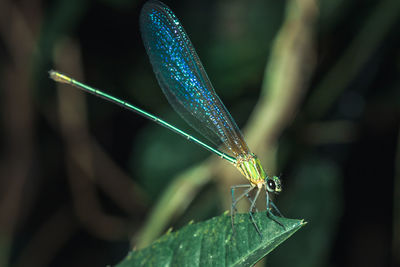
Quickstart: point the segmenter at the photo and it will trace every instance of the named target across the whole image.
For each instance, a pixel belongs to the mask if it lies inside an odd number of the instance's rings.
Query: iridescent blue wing
[[[171,105],[183,119],[204,136],[216,145],[222,145],[227,152],[231,152],[235,156],[251,153],[248,148],[238,127],[224,105],[216,94],[199,58],[193,46],[181,24],[172,11],[165,5],[158,1],[149,1],[143,7],[140,17],[140,26],[143,41],[159,84]]]

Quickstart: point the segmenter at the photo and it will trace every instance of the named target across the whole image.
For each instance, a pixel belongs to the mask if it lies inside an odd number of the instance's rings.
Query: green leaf
[[[280,225],[266,216],[266,212],[260,212],[253,215],[262,235],[262,237],[257,233],[253,224],[252,224],[248,214],[237,214],[235,217],[235,231],[233,236],[232,232],[231,217],[226,213],[222,215],[200,223],[190,224],[175,232],[169,232],[154,242],[149,247],[136,251],[131,251],[124,260],[116,266],[121,267],[144,266],[250,266],[254,264],[270,252],[288,238],[306,223],[302,220],[298,220],[283,218],[276,218],[284,227]]]

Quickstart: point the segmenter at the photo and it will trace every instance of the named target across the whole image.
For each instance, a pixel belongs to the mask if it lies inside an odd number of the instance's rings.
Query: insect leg
[[[249,192],[253,190],[255,188],[249,184],[245,184],[247,185],[236,185],[231,187],[231,193],[232,199],[231,212],[232,230],[234,233],[234,217],[237,210],[236,205],[243,197],[248,196]],[[235,199],[234,194],[235,189],[237,189],[238,188],[247,188],[239,197]]]
[[[281,216],[281,214],[274,204],[269,198],[269,195],[267,189],[266,191],[266,203],[267,213],[267,217],[271,219],[275,222],[281,226],[285,229],[284,225],[277,220],[276,216],[272,213],[270,205],[278,211]],[[281,217],[283,217],[282,215]]]
[[[262,235],[254,219],[253,215],[254,211],[253,210],[255,206],[256,202],[256,201],[260,193],[261,189],[262,188],[258,188],[256,195],[252,201],[251,200],[251,204],[249,212],[250,217],[253,224],[257,232],[260,236],[262,239]]]

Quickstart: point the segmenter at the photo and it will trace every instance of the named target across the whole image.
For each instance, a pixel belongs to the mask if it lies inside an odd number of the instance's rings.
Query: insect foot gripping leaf
[[[146,266],[251,266],[265,256],[293,234],[299,229],[306,224],[303,220],[299,220],[283,218],[278,218],[284,227],[282,227],[266,216],[266,212],[259,212],[254,214],[254,218],[260,227],[262,237],[257,233],[249,218],[248,214],[238,214],[236,218],[235,233],[233,236],[232,231],[230,216],[225,214],[200,223],[188,225],[175,232],[170,232],[161,237],[146,248],[136,251],[132,251],[116,266],[121,267]]]

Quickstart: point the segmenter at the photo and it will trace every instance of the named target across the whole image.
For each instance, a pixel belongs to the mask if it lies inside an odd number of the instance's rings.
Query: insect
[[[249,183],[231,187],[232,201],[231,211],[233,227],[237,202],[246,197],[251,202],[249,213],[253,224],[260,235],[262,235],[253,217],[253,212],[257,210],[254,205],[263,189],[266,193],[266,199],[267,215],[281,225],[276,219],[271,210],[275,210],[279,216],[283,217],[269,197],[271,193],[278,194],[282,190],[280,178],[276,176],[269,177],[263,169],[259,160],[255,154],[251,152],[246,143],[240,130],[228,111],[216,93],[193,46],[180,22],[172,11],[164,4],[158,1],[150,0],[143,6],[140,17],[140,26],[143,42],[159,84],[169,103],[182,118],[190,125],[216,146],[211,146],[179,129],[160,118],[122,100],[77,81],[59,72],[52,70],[48,73],[54,81],[68,84],[121,106],[153,121],[181,135],[191,141],[214,153],[232,164],[242,173]],[[245,189],[242,194],[235,198],[234,193],[237,188]],[[250,198],[250,191],[256,191],[253,199]]]

